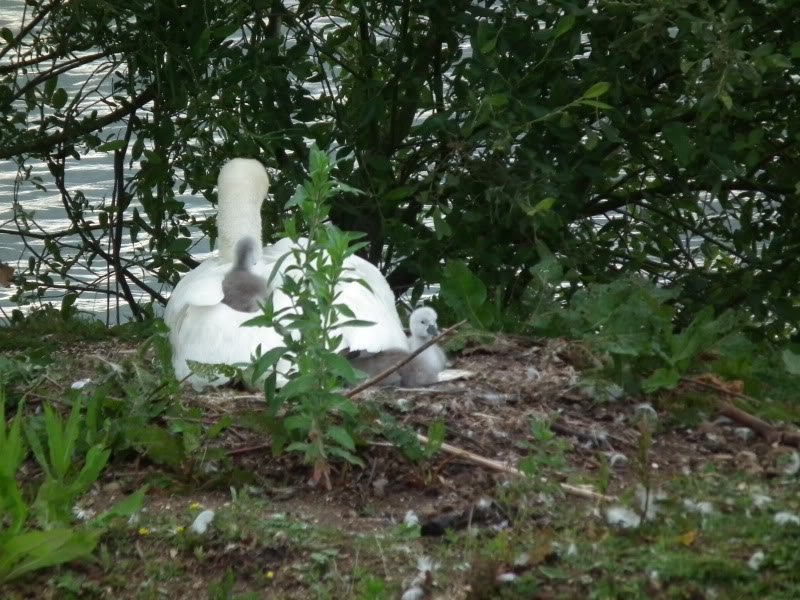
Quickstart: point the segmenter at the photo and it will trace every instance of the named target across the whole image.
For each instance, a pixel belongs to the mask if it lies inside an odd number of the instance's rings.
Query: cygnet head
[[[220,260],[229,263],[234,261],[234,246],[237,241],[246,237],[254,238],[259,248],[261,244],[261,205],[269,190],[269,180],[265,167],[258,161],[254,159],[235,158],[227,162],[220,171],[218,179],[218,209],[217,220]]]
[[[419,339],[427,340],[439,334],[437,323],[437,315],[434,309],[427,307],[422,307],[415,310],[411,315],[409,321],[409,326],[412,336]]]
[[[235,250],[234,266],[233,270],[244,271],[249,272],[251,267],[257,263],[259,257],[260,247],[254,238],[248,236],[241,239],[236,243]]]

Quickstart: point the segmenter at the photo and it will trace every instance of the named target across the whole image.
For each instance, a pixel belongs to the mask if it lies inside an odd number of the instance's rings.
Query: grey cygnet
[[[235,310],[242,312],[256,312],[260,310],[260,304],[269,296],[270,292],[266,279],[252,273],[250,269],[257,261],[257,253],[260,249],[252,237],[244,237],[237,242],[234,251],[234,261],[233,268],[225,276],[222,282],[223,296],[222,302]]]
[[[443,350],[437,345],[433,345],[417,356],[405,366],[382,381],[380,385],[401,385],[407,387],[412,387],[429,385],[437,382],[439,373],[445,369],[447,361]],[[368,355],[362,352],[354,352],[347,355],[353,367],[366,373],[370,377],[376,376],[408,356],[409,351],[397,349]],[[414,351],[438,334],[436,311],[429,307],[422,307],[413,312],[409,321],[411,334],[408,341],[410,351]]]

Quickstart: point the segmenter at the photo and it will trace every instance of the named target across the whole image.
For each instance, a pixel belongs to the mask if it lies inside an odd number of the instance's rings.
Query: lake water
[[[0,206],[0,230],[16,231],[14,200],[25,211],[33,214],[35,221],[34,233],[51,233],[67,230],[71,224],[66,215],[61,197],[45,164],[31,160],[27,166],[33,166],[31,176],[40,176],[47,190],[43,192],[21,177],[16,162],[0,160],[0,195],[4,200]],[[98,207],[111,202],[113,187],[113,159],[111,154],[90,152],[77,161],[71,160],[67,163],[65,179],[67,187],[72,194],[80,190],[92,205]],[[30,258],[40,253],[44,246],[43,241],[30,236],[23,237],[0,232],[0,261],[22,270],[26,269]],[[78,308],[111,322],[130,318],[130,312],[125,302],[109,294],[83,292],[77,302]],[[97,260],[100,271],[76,266],[70,269],[71,286],[89,285],[116,290],[113,274],[103,260]],[[95,72],[98,62],[82,66],[61,76],[57,84],[66,90],[70,98],[89,82],[98,81],[104,76]],[[0,0],[0,27],[8,27],[14,32],[19,31],[26,0]],[[189,214],[201,220],[215,213],[214,208],[201,196],[183,195],[177,198],[183,201]],[[123,256],[129,259],[147,259],[146,236],[141,235],[138,244],[131,244],[128,238],[123,240]],[[190,251],[194,259],[202,260],[210,254],[209,243],[199,230],[193,231],[194,245]],[[169,287],[148,276],[141,268],[131,267],[131,272],[164,296],[169,296]],[[18,306],[10,300],[16,289],[0,287],[0,318]],[[64,290],[52,289],[42,299],[21,308],[27,310],[46,302],[60,303]],[[102,103],[93,106],[101,115],[111,110]],[[308,89],[312,95],[321,93],[321,83]],[[106,94],[110,89],[110,81],[106,80],[100,87]],[[150,300],[145,292],[137,293],[137,298],[144,301]],[[60,238],[63,243],[75,242],[80,238]],[[103,132],[104,138],[116,131],[107,127]],[[129,215],[138,204],[132,203],[128,210]],[[326,21],[318,21],[315,27],[322,27]],[[465,43],[464,51],[469,55],[470,49]],[[96,97],[86,99],[85,102],[97,101]],[[57,284],[65,283],[54,277]]]
[[[29,161],[28,165],[33,167],[30,175],[41,177],[47,190],[43,192],[21,177],[16,162],[2,159],[0,166],[0,230],[16,231],[14,199],[26,213],[33,213],[35,220],[34,233],[53,233],[67,230],[71,224],[65,213],[61,195],[56,188],[46,164],[38,161]],[[97,206],[110,203],[113,190],[113,155],[105,152],[89,152],[78,161],[68,159],[65,176],[67,187],[72,194],[80,190],[92,205]],[[27,268],[29,259],[42,251],[44,245],[43,240],[0,232],[0,261],[21,270]],[[107,294],[86,292],[80,295],[77,306],[81,309],[113,322],[119,319],[123,321],[131,316],[125,302]],[[108,272],[105,261],[99,260],[91,270],[75,266],[68,272],[74,286],[89,285],[115,290],[114,273]],[[89,82],[98,82],[104,75],[95,72],[98,63],[89,63],[61,76],[57,84],[66,90],[70,98]],[[25,4],[24,0],[0,0],[0,27],[8,27],[14,32],[19,30]],[[201,196],[182,195],[177,198],[184,202],[189,214],[201,219],[213,214],[215,209]],[[140,236],[140,241],[135,245],[130,243],[129,237],[123,240],[123,256],[129,259],[147,257],[146,236]],[[209,242],[195,230],[195,244],[191,250],[192,257],[201,261],[209,255]],[[16,289],[0,287],[0,316],[8,316],[17,305],[9,300]],[[140,268],[132,267],[131,272],[166,297],[170,289],[149,276]],[[41,301],[60,303],[64,290],[54,289],[49,291]],[[101,115],[111,110],[102,103],[92,107]],[[106,92],[110,89],[110,80],[105,80],[100,89]],[[77,236],[60,238],[62,242],[77,241]],[[104,137],[116,132],[112,127],[103,131]],[[144,292],[135,295],[141,300],[149,299]],[[96,96],[87,98],[85,102],[97,101]],[[129,214],[137,205],[133,202],[128,210]],[[39,305],[39,301],[22,309]],[[64,283],[54,276],[57,284]],[[92,222],[91,214],[86,218]]]

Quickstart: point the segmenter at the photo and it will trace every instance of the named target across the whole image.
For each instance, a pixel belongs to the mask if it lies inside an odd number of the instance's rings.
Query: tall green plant
[[[101,444],[92,445],[86,454],[82,467],[76,472],[75,464],[76,444],[85,425],[81,418],[81,403],[76,401],[65,424],[57,412],[47,403],[44,408],[45,437],[47,453],[38,434],[30,427],[26,428],[27,437],[32,451],[45,475],[45,479],[40,488],[34,507],[40,522],[45,528],[56,523],[68,523],[71,519],[71,513],[76,499],[88,491],[97,479],[108,461],[111,452]]]
[[[127,516],[140,509],[143,502],[144,489],[124,499],[92,522],[82,527],[71,527],[73,506],[76,500],[94,484],[107,461],[109,452],[97,444],[90,448],[77,475],[73,475],[77,456],[76,445],[85,430],[79,415],[80,405],[77,401],[65,425],[52,407],[45,406],[45,435],[49,452],[45,454],[41,441],[25,418],[20,403],[15,417],[7,430],[5,415],[6,402],[4,388],[0,385],[0,516],[0,583],[20,577],[32,571],[60,564],[91,555],[107,523],[114,517]],[[43,482],[39,484],[35,501],[31,504],[17,482],[19,469],[28,454],[23,430],[27,435],[28,440],[39,465],[45,473]],[[30,530],[29,516],[35,517],[41,530]]]
[[[282,268],[281,289],[290,298],[290,305],[277,311],[269,301],[263,315],[248,321],[245,325],[274,327],[282,336],[285,346],[272,349],[254,361],[254,376],[258,378],[274,366],[283,355],[290,358],[292,369],[286,374],[288,382],[277,392],[275,371],[266,378],[264,386],[269,416],[273,424],[273,450],[301,452],[313,467],[313,480],[329,485],[329,457],[338,457],[355,464],[363,464],[355,454],[354,429],[358,422],[359,409],[340,392],[343,383],[355,382],[357,374],[346,359],[338,352],[342,339],[340,328],[370,324],[356,319],[349,307],[339,301],[339,284],[365,283],[349,275],[344,261],[365,245],[356,241],[361,235],[343,232],[328,222],[332,198],[341,193],[359,193],[352,188],[335,180],[331,175],[335,162],[331,156],[312,146],[309,161],[309,179],[299,187],[286,206],[295,211],[295,218],[287,220],[285,233],[293,242],[292,249],[277,262],[274,274]]]

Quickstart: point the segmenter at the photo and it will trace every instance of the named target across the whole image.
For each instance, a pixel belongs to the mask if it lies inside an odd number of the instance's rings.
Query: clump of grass
[[[109,335],[109,329],[100,321],[88,315],[79,312],[71,305],[59,309],[47,304],[25,315],[20,310],[14,310],[11,319],[2,330],[3,334],[0,338],[0,351],[26,351],[46,347],[51,349],[79,342],[94,342],[106,339]]]

